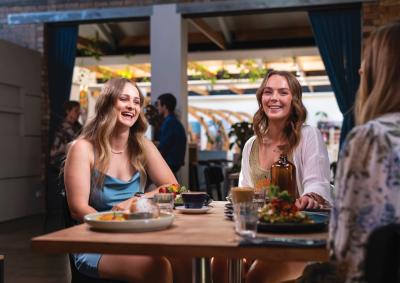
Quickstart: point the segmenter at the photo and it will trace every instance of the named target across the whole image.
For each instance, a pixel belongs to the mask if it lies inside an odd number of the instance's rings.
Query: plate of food
[[[92,228],[97,230],[112,231],[120,231],[141,232],[154,231],[166,229],[173,223],[174,218],[174,214],[164,213],[160,213],[157,217],[153,217],[147,213],[131,213],[115,211],[108,211],[106,212],[101,212],[89,214],[84,217],[84,222],[88,224]]]
[[[324,214],[301,211],[295,206],[295,200],[289,195],[287,191],[281,191],[275,186],[270,186],[269,193],[270,201],[263,207],[259,213],[259,221],[257,225],[257,232],[282,233],[299,233],[323,231],[327,228],[329,218],[328,214]]]
[[[181,195],[181,193],[190,191],[186,188],[186,187],[179,184],[168,184],[170,185],[166,185],[159,188],[159,193],[173,193],[175,197],[174,205],[176,206],[180,206],[183,205],[183,201]]]

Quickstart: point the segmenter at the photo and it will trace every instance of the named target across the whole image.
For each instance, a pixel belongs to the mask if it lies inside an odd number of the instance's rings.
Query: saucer
[[[203,214],[208,212],[211,208],[212,207],[206,206],[201,207],[203,208],[186,208],[183,206],[177,206],[179,207],[174,208],[182,213],[189,214]]]

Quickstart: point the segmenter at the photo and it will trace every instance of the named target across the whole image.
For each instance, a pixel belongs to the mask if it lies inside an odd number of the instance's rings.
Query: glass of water
[[[173,213],[174,203],[174,194],[172,193],[158,193],[154,195],[153,199],[154,203],[156,203],[162,213]]]
[[[245,202],[243,203],[239,203],[234,205],[234,211],[235,231],[241,236],[255,238],[257,230],[258,214],[258,205],[253,202]]]
[[[266,192],[265,188],[259,188],[254,190],[253,202],[257,205],[259,211],[260,211],[265,204],[266,196]]]

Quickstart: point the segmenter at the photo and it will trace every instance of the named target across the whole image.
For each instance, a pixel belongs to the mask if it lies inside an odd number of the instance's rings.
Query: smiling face
[[[138,119],[140,113],[141,107],[140,95],[136,87],[130,83],[126,83],[121,93],[118,97],[115,103],[114,108],[117,114],[117,120],[119,125],[123,125],[128,127],[132,127]]]
[[[272,75],[267,81],[263,90],[262,97],[261,101],[264,112],[270,121],[278,121],[287,120],[291,114],[292,108],[292,104],[293,96],[290,89],[287,81],[285,77],[277,75]]]

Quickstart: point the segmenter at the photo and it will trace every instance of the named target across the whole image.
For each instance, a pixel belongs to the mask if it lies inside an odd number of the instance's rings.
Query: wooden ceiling
[[[188,18],[188,48],[190,52],[220,50],[237,50],[294,47],[315,46],[311,28],[307,13],[303,11],[287,12],[263,14],[192,18]],[[148,54],[150,49],[150,21],[132,21],[130,22],[118,22],[87,24],[79,25],[78,55],[82,56],[85,49],[101,55]]]

